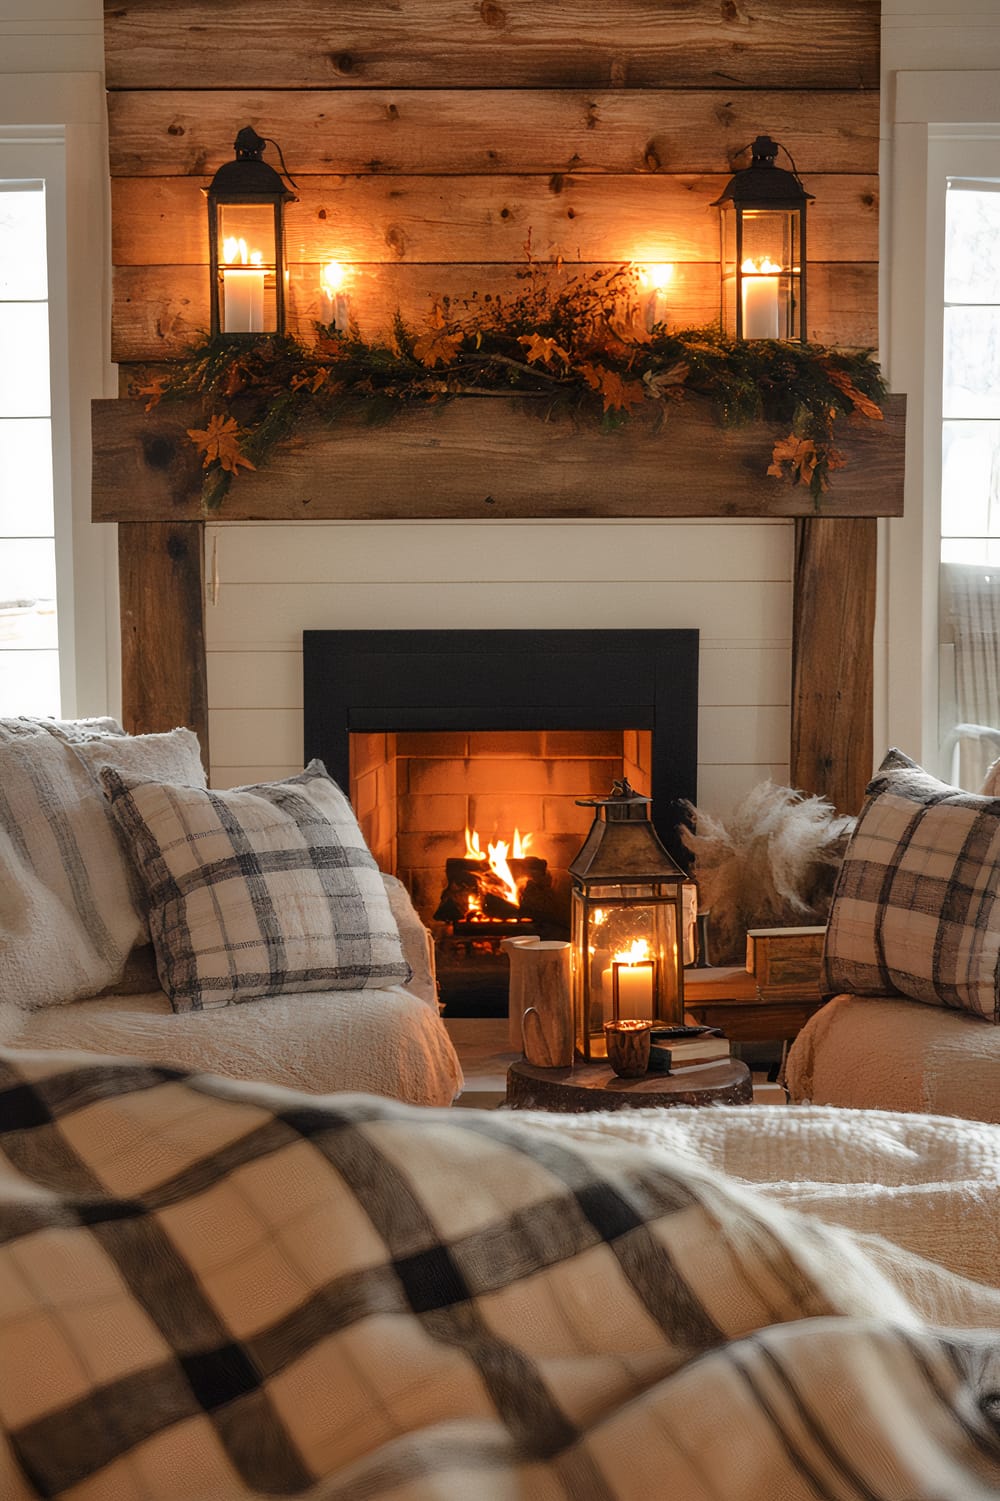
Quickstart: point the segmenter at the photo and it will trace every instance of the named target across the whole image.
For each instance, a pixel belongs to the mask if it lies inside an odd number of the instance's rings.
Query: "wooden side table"
[[[506,1105],[510,1108],[575,1113],[632,1108],[695,1106],[714,1104],[744,1105],[753,1102],[752,1078],[746,1065],[736,1059],[724,1059],[675,1074],[648,1073],[637,1079],[620,1079],[606,1063],[580,1064],[568,1068],[546,1069],[522,1061],[513,1063],[507,1073]]]
[[[743,969],[734,967],[684,971],[684,1004],[686,1013],[697,1023],[720,1028],[732,1042],[791,1041],[815,1012],[825,1003],[819,994],[816,982],[804,983],[786,995],[762,995],[753,976]]]

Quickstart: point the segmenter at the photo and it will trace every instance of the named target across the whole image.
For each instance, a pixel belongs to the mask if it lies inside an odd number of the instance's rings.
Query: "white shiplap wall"
[[[788,780],[792,532],[791,522],[415,522],[232,524],[207,528],[207,649],[213,785],[226,786],[298,771],[302,762],[302,634],[303,629],[552,628],[697,628],[700,632],[699,805],[721,815],[762,778]]]

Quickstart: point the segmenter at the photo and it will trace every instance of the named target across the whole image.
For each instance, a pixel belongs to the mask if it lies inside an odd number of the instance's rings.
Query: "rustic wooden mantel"
[[[412,411],[378,430],[352,423],[298,435],[273,456],[268,468],[238,477],[215,520],[264,520],[777,517],[796,518],[790,773],[796,786],[828,796],[842,811],[857,811],[873,764],[871,708],[877,516],[902,514],[905,397],[889,397],[884,423],[849,426],[840,445],[847,462],[817,510],[808,492],[765,475],[771,446],[785,429],[762,423],[722,429],[709,410],[693,402],[671,408],[661,431],[639,421],[606,436],[563,419],[547,425],[510,398],[457,400],[438,409]],[[184,429],[202,425],[200,413],[165,406],[148,415],[136,401],[95,401],[93,417],[93,520],[118,522],[123,650],[123,718],[129,730],[149,732],[185,722],[197,731],[208,755],[204,612],[204,522],[199,461]]]

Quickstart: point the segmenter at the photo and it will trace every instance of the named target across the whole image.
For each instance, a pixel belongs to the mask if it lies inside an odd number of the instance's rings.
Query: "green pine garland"
[[[563,412],[612,432],[638,411],[653,409],[662,422],[671,403],[695,395],[708,398],[725,426],[762,419],[788,424],[789,435],[774,447],[767,473],[808,487],[817,503],[843,460],[834,443],[836,424],[847,416],[879,419],[886,385],[869,351],[847,352],[810,344],[732,340],[714,327],[687,330],[645,329],[633,267],[573,277],[556,293],[529,268],[526,289],[515,298],[473,297],[461,315],[448,317],[437,307],[424,330],[413,330],[397,313],[390,335],[369,344],[354,325],[345,334],[318,323],[311,346],[289,336],[204,338],[165,374],[132,392],[150,407],[162,400],[198,398],[207,414],[206,428],[188,430],[204,461],[203,501],[208,510],[217,509],[241,468],[265,465],[275,447],[307,421],[335,423],[351,416],[377,425],[417,403],[438,403],[460,397],[516,396],[545,419]]]

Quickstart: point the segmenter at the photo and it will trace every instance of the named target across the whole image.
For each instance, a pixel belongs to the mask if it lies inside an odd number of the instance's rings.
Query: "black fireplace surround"
[[[696,802],[699,632],[695,629],[653,630],[525,630],[304,631],[303,636],[304,674],[304,744],[306,760],[319,757],[342,788],[350,789],[350,734],[363,732],[635,729],[652,731],[651,817],[661,839],[677,860],[689,861],[677,833],[682,801]]]

